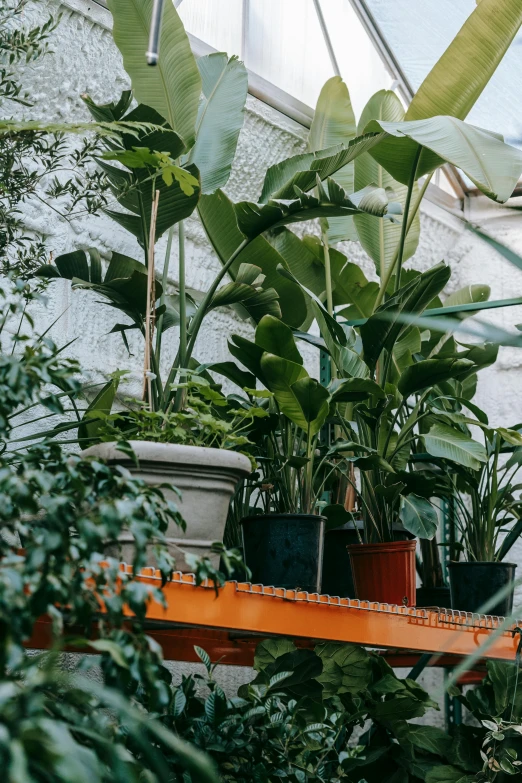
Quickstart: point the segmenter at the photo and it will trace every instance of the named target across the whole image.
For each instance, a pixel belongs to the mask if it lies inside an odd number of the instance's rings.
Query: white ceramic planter
[[[242,454],[227,450],[143,441],[129,441],[139,461],[138,467],[127,455],[117,449],[115,443],[104,443],[90,447],[81,453],[85,457],[92,456],[127,468],[131,474],[151,485],[166,483],[173,485],[182,492],[181,500],[172,490],[164,490],[165,496],[176,503],[187,525],[185,533],[172,522],[166,533],[170,552],[176,557],[176,570],[191,571],[184,558],[184,551],[201,556],[210,556],[210,545],[215,541],[222,541],[230,501],[238,481],[252,471],[249,459]],[[133,562],[134,541],[131,534],[123,532],[120,538],[120,555],[125,562]],[[216,565],[220,557],[212,556]]]

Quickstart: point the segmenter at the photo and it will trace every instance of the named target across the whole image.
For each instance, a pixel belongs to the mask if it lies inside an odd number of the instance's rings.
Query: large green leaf
[[[401,317],[406,314],[420,314],[443,289],[450,277],[451,272],[450,268],[443,264],[438,264],[412,280],[404,286],[372,315],[362,326],[360,330],[363,344],[365,360],[370,367],[375,366],[383,350],[391,351],[405,326]]]
[[[264,349],[249,340],[238,335],[232,335],[229,341],[228,346],[230,353],[237,359],[258,379],[266,386],[267,385],[264,374],[261,368],[261,360],[264,353]]]
[[[108,155],[114,157],[125,165],[127,159],[129,164],[127,169],[118,168],[101,159],[97,162],[108,178],[113,192],[119,204],[132,214],[106,209],[106,213],[134,235],[143,244],[148,241],[152,207],[153,176],[155,180],[155,188],[160,191],[156,225],[156,239],[174,224],[191,215],[197,205],[200,193],[198,169],[192,164],[176,170],[182,175],[185,171],[190,175],[192,184],[186,193],[176,177],[168,185],[161,175],[161,170],[138,161],[133,165],[126,154],[139,158],[135,150],[167,153],[172,160],[177,160],[183,149],[183,142],[179,135],[169,128],[138,132],[137,137],[124,133],[121,137],[121,149],[112,146]],[[145,105],[141,104],[124,118],[132,122],[143,122],[165,125],[163,118],[153,109]],[[144,227],[147,234],[144,238]]]
[[[81,422],[78,427],[78,440],[79,444],[83,449],[93,444],[103,423],[102,419],[111,413],[119,383],[118,378],[113,378],[104,386],[92,401],[85,412]]]
[[[200,171],[203,194],[213,193],[227,183],[234,158],[239,134],[243,124],[245,105],[248,87],[248,77],[245,65],[235,57],[229,59],[225,53],[214,53],[198,59],[197,64],[201,75],[203,91],[196,124],[196,142],[190,153],[189,161],[194,163]]]
[[[107,299],[111,305],[129,317],[137,327],[141,327],[145,316],[147,301],[147,267],[136,260],[115,252],[111,253],[111,259],[103,281],[101,277],[101,263],[97,251],[90,249],[86,251],[76,251],[55,258],[55,265],[45,265],[36,270],[35,275],[50,278],[62,277],[71,281],[74,288],[82,288],[91,290]],[[162,292],[161,283],[156,280],[156,294],[159,299]],[[90,257],[90,264],[86,256]]]
[[[364,648],[354,644],[341,644],[329,642],[319,643],[315,648],[316,655],[321,659],[323,666],[322,673],[316,678],[323,686],[323,698],[335,696],[341,693],[357,694],[366,691],[371,679],[372,669],[370,656]]]
[[[372,396],[382,400],[386,394],[376,382],[368,378],[353,377],[344,379],[336,379],[330,385],[329,389],[331,396],[333,402],[357,402],[367,399]]]
[[[406,120],[416,120],[443,114],[465,119],[499,64],[522,23],[522,7],[519,0],[481,0],[450,45],[422,83],[412,101],[406,113]]]
[[[264,353],[261,358],[260,365],[268,388],[274,395],[283,414],[304,430],[308,430],[308,422],[298,398],[292,387],[298,381],[309,375],[301,365],[272,354]]]
[[[310,290],[305,287],[288,271],[280,267],[279,271],[281,275],[295,281],[310,298],[309,304],[312,315],[317,321],[321,335],[324,341],[324,348],[330,355],[341,377],[355,377],[364,378],[369,375],[369,368],[356,351],[352,349],[356,339],[354,330],[350,327],[346,329],[331,316],[325,308],[318,297]],[[352,341],[347,340],[349,334]]]
[[[372,147],[371,154],[395,179],[404,184],[409,183],[419,145],[436,154],[422,157],[415,173],[417,178],[432,171],[444,162],[450,163],[461,169],[486,196],[504,203],[512,194],[522,172],[522,151],[503,142],[498,136],[449,116],[437,116],[426,119],[399,123],[373,120],[366,126],[366,131],[385,131],[388,135],[377,145]]]
[[[325,387],[316,380],[308,377],[305,377],[292,384],[291,389],[300,407],[307,426],[309,437],[313,437],[319,432],[325,421],[329,412],[329,394]]]
[[[298,198],[282,199],[264,204],[257,204],[250,202],[241,202],[236,205],[236,212],[239,228],[248,238],[253,238],[267,230],[297,222],[301,222],[316,218],[325,218],[333,216],[351,216],[360,212],[367,212],[376,217],[387,217],[394,220],[394,214],[401,210],[399,206],[389,202],[388,195],[383,189],[371,186],[349,196],[345,192],[333,179],[327,179],[325,188],[321,187],[318,197],[312,196],[298,190]]]
[[[242,263],[239,268],[235,281],[226,284],[218,289],[209,304],[209,310],[217,307],[241,305],[251,315],[258,321],[266,315],[274,316],[277,320],[281,318],[281,311],[279,306],[277,292],[273,289],[261,289],[265,277],[261,273],[261,269],[255,265]]]
[[[148,66],[144,54],[147,50],[152,14],[152,2],[148,0],[108,0],[108,6],[114,18],[113,37],[123,56],[124,67],[130,77],[134,94],[138,101],[154,108],[184,140],[187,150],[194,144],[195,127],[201,88],[201,79],[187,34],[172,2],[166,2],[163,11],[158,62],[155,67]]]
[[[351,305],[341,313],[347,317],[348,310],[357,318],[371,315],[379,288],[378,283],[368,281],[359,265],[349,262],[346,256],[335,248],[329,248],[329,255],[333,294],[333,303],[335,307]],[[317,237],[309,235],[304,237],[302,243],[306,250],[310,250],[320,262],[322,268],[321,273],[321,280],[322,288],[315,290],[297,271],[293,272],[303,284],[310,288],[318,295],[325,290],[325,277],[324,266],[325,262],[324,245]]]
[[[482,284],[472,284],[459,289],[448,296],[444,302],[444,308],[467,304],[488,301],[491,291],[490,286]],[[458,317],[463,318],[468,317],[473,313],[463,313]]]
[[[284,265],[299,281],[305,287],[309,289],[318,297],[324,298],[326,286],[325,277],[324,262],[309,244],[308,237],[301,239],[288,228],[280,228],[269,235],[268,240],[284,259]],[[322,247],[321,241],[316,237],[312,238]],[[332,249],[332,253],[337,252]]]
[[[303,364],[303,360],[296,346],[292,330],[282,322],[276,318],[267,315],[261,320],[256,329],[255,338],[255,343],[265,351],[301,365]]]
[[[260,203],[267,203],[270,199],[283,198],[294,198],[296,185],[300,190],[307,192],[317,185],[317,177],[322,181],[332,176],[357,157],[371,149],[382,140],[382,135],[370,133],[353,139],[347,143],[318,151],[296,155],[272,166],[267,170],[260,199]]]
[[[375,263],[378,275],[383,278],[394,257],[400,240],[401,226],[396,223],[372,220],[369,215],[356,215],[354,219],[358,237],[364,249]],[[385,188],[390,188],[395,194],[394,198],[404,207],[407,195],[407,188],[392,177],[368,152],[355,159],[355,191],[373,183]],[[391,91],[381,90],[372,97],[365,106],[359,122],[358,130],[361,134],[371,120],[394,122],[401,122],[404,118],[404,109],[397,95]],[[420,233],[420,217],[418,212],[408,232],[404,249],[403,261],[409,259],[417,249]],[[417,184],[413,196],[417,196]]]
[[[455,767],[447,765],[442,765],[440,766],[435,766],[427,772],[425,779],[425,783],[473,783],[477,779],[475,775],[471,775]]]
[[[278,658],[290,652],[294,652],[296,648],[294,644],[291,640],[283,638],[269,638],[259,643],[256,648],[254,662],[254,669],[257,671],[262,671],[275,661]]]
[[[438,518],[436,510],[432,504],[426,499],[413,494],[409,494],[401,498],[400,518],[406,530],[420,538],[432,540],[435,535],[438,525]]]
[[[310,151],[314,152],[340,144],[345,144],[357,135],[356,123],[347,86],[339,76],[329,78],[323,87],[319,96],[308,138],[308,147]],[[327,233],[328,241],[333,244],[340,241],[357,239],[352,218],[331,218],[327,220],[328,229]],[[354,185],[354,165],[351,161],[336,172],[335,178],[348,194],[355,190]]]
[[[119,100],[105,104],[96,104],[88,94],[83,94],[80,96],[96,121],[101,122],[119,122],[122,118],[129,108],[132,102],[132,90],[126,90],[122,92]]]
[[[259,267],[265,277],[262,287],[276,289],[283,320],[291,326],[298,327],[305,322],[307,315],[307,307],[305,298],[297,285],[277,273],[278,264],[286,265],[286,259],[277,247],[273,247],[264,237],[259,236],[249,243],[239,255],[228,272],[234,281],[241,263],[248,263]],[[238,226],[233,202],[219,189],[214,195],[201,196],[198,207],[199,215],[212,246],[222,263],[226,263],[245,238]]]
[[[451,379],[459,379],[471,370],[476,369],[473,361],[452,357],[450,358],[437,358],[425,360],[412,364],[403,371],[398,383],[398,389],[405,398],[420,390],[435,386],[444,381]]]
[[[430,429],[428,433],[421,436],[427,452],[432,456],[446,459],[469,468],[476,470],[480,469],[480,464],[487,462],[487,454],[484,446],[462,432],[438,421]]]

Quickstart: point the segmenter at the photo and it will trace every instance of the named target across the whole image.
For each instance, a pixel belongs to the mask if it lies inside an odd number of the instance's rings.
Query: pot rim
[[[268,518],[298,518],[303,521],[313,521],[317,520],[326,522],[327,520],[325,516],[315,514],[293,513],[277,513],[262,514],[255,514],[244,517],[240,520],[240,526],[247,522],[254,521],[265,520]]]
[[[448,567],[452,568],[460,566],[503,566],[515,568],[517,567],[517,563],[510,563],[502,561],[448,561]]]
[[[252,472],[252,466],[247,456],[241,453],[230,450],[199,446],[190,446],[183,444],[166,443],[144,440],[128,440],[129,443],[135,452],[139,461],[168,465],[177,464],[189,467],[195,466],[212,469],[229,469],[246,476]],[[117,441],[99,443],[89,447],[80,453],[83,458],[92,456],[112,462],[125,462],[132,463],[131,458],[117,448]]]
[[[389,552],[414,552],[416,548],[416,539],[411,540],[387,542],[381,542],[369,544],[364,544],[356,543],[347,545],[346,548],[350,556],[364,556],[370,554],[381,554]]]

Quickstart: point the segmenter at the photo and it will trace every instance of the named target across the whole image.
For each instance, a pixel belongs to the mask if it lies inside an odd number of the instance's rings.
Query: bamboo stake
[[[151,357],[153,349],[154,323],[155,317],[155,281],[154,258],[155,235],[160,191],[156,190],[152,206],[149,239],[148,254],[147,277],[147,295],[145,329],[144,377],[143,390],[143,398],[149,405],[150,410],[153,410]]]

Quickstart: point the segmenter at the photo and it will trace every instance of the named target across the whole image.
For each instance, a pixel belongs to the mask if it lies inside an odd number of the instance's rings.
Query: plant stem
[[[180,331],[179,354],[179,365],[182,370],[186,368],[187,342],[186,297],[186,279],[185,256],[185,232],[184,221],[180,221],[178,231],[178,261],[179,267],[178,276],[179,298]],[[185,397],[185,389],[178,389],[175,398],[175,410],[178,411],[182,409]],[[182,373],[180,376],[180,382],[184,383],[185,377]]]
[[[415,157],[410,176],[405,204],[404,214],[401,231],[396,268],[395,293],[400,289],[400,285],[403,259],[406,236],[408,232],[408,223],[411,200],[416,179],[416,175],[418,164],[422,150],[420,145]]]
[[[384,279],[381,283],[380,289],[374,305],[374,312],[381,305],[398,260],[399,254],[400,242],[396,250],[393,258],[389,266]],[[412,207],[408,212],[406,231],[406,236],[409,231],[417,214],[425,193],[433,175],[433,172],[426,176],[425,180]],[[405,215],[403,220],[407,220]]]
[[[169,265],[172,246],[174,233],[174,225],[169,230],[169,231],[162,275],[162,291],[160,301],[160,309],[165,303],[166,290],[168,279]],[[161,358],[162,329],[163,323],[163,312],[158,320],[156,339],[156,356],[158,364],[159,365]]]
[[[334,317],[333,295],[330,256],[330,251],[327,233],[322,227],[321,229],[321,239],[323,246],[324,256],[325,276],[326,298],[327,309],[330,316]],[[337,378],[337,371],[334,361],[333,363],[329,358],[331,379],[333,380]]]
[[[189,362],[203,320],[214,295],[221,281],[239,255],[253,239],[245,238],[223,266],[211,285],[192,320],[189,332],[190,336],[186,350],[185,363]],[[175,380],[178,370],[181,366],[180,356],[179,353],[171,368],[167,382],[166,391],[164,397],[164,409],[169,406],[168,402],[170,395],[167,391]]]
[[[147,279],[147,295],[145,329],[144,383],[144,398],[146,397],[151,411],[155,410],[152,391],[152,380],[151,376],[152,370],[152,366],[151,358],[153,350],[154,319],[155,315],[155,287],[154,254],[156,222],[160,192],[156,190],[151,211],[150,234],[148,248]]]
[[[143,243],[145,260],[145,264],[148,265],[149,251],[149,243],[147,233],[147,229],[146,220],[142,195],[138,187],[137,191],[140,215],[141,219],[143,239]]]
[[[328,313],[332,316],[334,316],[332,283],[331,271],[330,254],[327,232],[322,227],[321,232],[321,240],[323,245],[324,253],[325,277],[325,282],[327,306]]]
[[[185,259],[185,233],[184,220],[179,223],[178,245],[179,251],[179,271],[178,275],[179,293],[180,334],[180,366],[184,369],[186,360],[187,346],[186,300],[186,282]]]

